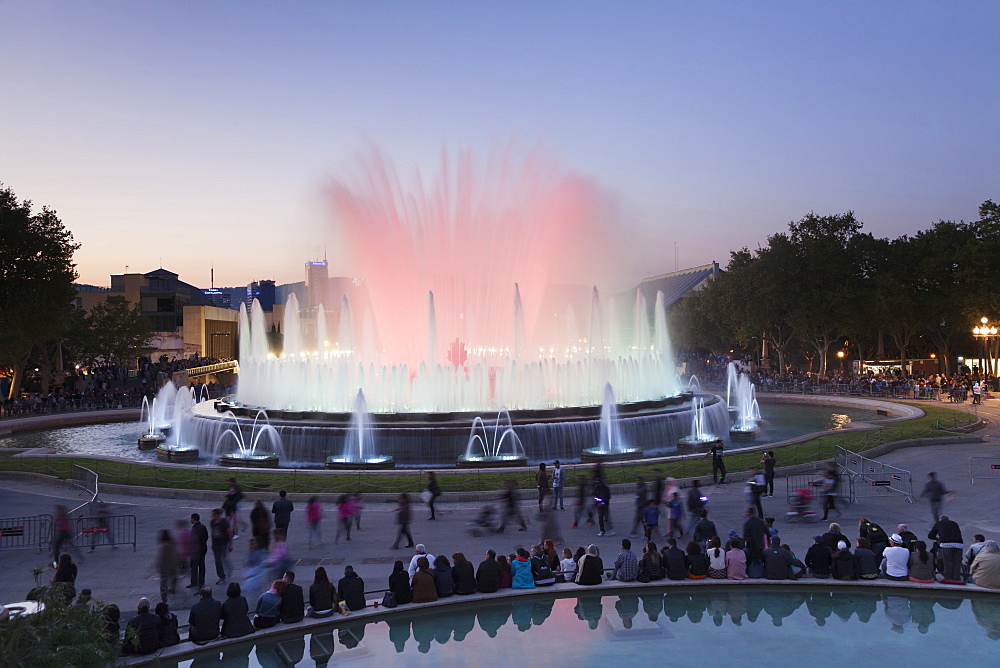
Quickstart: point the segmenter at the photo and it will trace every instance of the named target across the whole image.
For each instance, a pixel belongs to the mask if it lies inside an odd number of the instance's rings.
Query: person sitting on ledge
[[[686,562],[688,573],[688,579],[696,580],[706,578],[709,572],[710,564],[708,559],[697,542],[691,541],[686,545]]]
[[[309,589],[309,601],[308,616],[312,618],[323,618],[331,616],[336,610],[338,601],[335,589],[329,579],[325,568],[321,566],[314,571],[314,581]],[[397,561],[401,571],[403,570],[401,561]],[[407,582],[408,589],[408,579],[404,573],[404,578]]]
[[[725,560],[727,579],[734,580],[744,580],[748,579],[746,567],[746,554],[742,548],[742,540],[738,537],[732,537],[729,542]]]
[[[275,580],[271,588],[260,595],[257,604],[253,624],[255,628],[260,629],[270,628],[276,625],[279,621],[282,594],[284,593],[285,583],[281,580]]]
[[[773,536],[770,540],[770,547],[764,550],[764,578],[771,580],[797,579],[793,567],[804,569],[805,565],[787,550],[781,547],[779,538]]]
[[[512,577],[512,588],[517,589],[531,589],[535,588],[534,578],[532,573],[531,560],[527,550],[519,546],[516,551],[516,556],[511,563]]]
[[[482,593],[494,593],[498,591],[500,587],[500,582],[501,568],[499,563],[496,559],[496,554],[494,550],[490,549],[486,551],[485,559],[479,564],[476,574],[477,590]]]
[[[212,589],[208,586],[203,586],[200,591],[200,600],[191,607],[189,615],[189,640],[197,644],[203,644],[218,638],[220,634],[220,625],[222,617],[222,603],[212,598]]]
[[[687,579],[687,563],[684,551],[678,547],[676,539],[671,537],[667,539],[667,545],[662,552],[662,562],[668,579],[676,581]]]
[[[879,561],[875,554],[870,548],[870,544],[867,538],[858,538],[854,555],[857,559],[859,570],[859,575],[861,579],[877,579],[880,573]]]
[[[160,640],[160,646],[164,648],[181,643],[178,629],[178,619],[176,615],[169,611],[168,603],[160,601],[155,608],[155,613],[160,619],[160,627],[161,631]]]
[[[633,581],[637,578],[639,569],[637,556],[631,550],[631,541],[626,538],[621,541],[621,551],[616,559],[615,564],[614,578],[624,582]]]
[[[903,581],[908,580],[908,566],[910,553],[906,548],[902,546],[902,538],[897,534],[893,534],[890,538],[890,546],[884,549],[881,569],[887,578],[891,580]]]
[[[910,553],[908,563],[908,579],[912,582],[926,584],[936,582],[934,571],[934,561],[931,555],[928,553],[926,543],[920,540],[916,540],[913,544],[913,551]]]
[[[353,611],[364,609],[366,606],[366,601],[364,595],[364,580],[358,576],[351,565],[345,566],[345,573],[338,583],[338,588],[339,598],[346,603],[347,607]]]
[[[600,584],[603,580],[603,562],[599,555],[599,551],[596,545],[591,544],[587,547],[585,555],[579,559],[576,579],[576,583],[582,585],[595,585]]]
[[[837,551],[832,555],[831,562],[831,572],[834,579],[841,580],[857,580],[860,574],[859,562],[855,555],[851,553],[847,542],[842,540],[837,543]]]
[[[452,574],[452,568],[448,559],[445,555],[441,554],[435,558],[433,571],[437,588],[438,597],[443,598],[451,596],[455,593],[455,586]]]
[[[426,557],[419,556],[416,563],[417,569],[412,577],[411,582],[413,597],[412,599],[413,603],[425,603],[434,602],[438,600],[437,590],[433,573],[430,569],[430,563]]]
[[[974,560],[970,569],[974,584],[985,588],[1000,589],[1000,546],[996,541],[986,540]]]
[[[388,584],[389,591],[393,593],[396,599],[397,605],[404,605],[413,602],[413,593],[409,577],[401,560],[396,560]]]
[[[122,653],[126,655],[144,655],[152,653],[161,647],[160,639],[161,631],[160,618],[150,612],[150,602],[145,596],[139,599],[137,610],[137,615],[128,622],[126,629],[126,636],[122,646]],[[129,634],[129,629],[134,630],[134,634]]]
[[[459,595],[470,595],[477,592],[477,584],[473,565],[466,558],[463,552],[457,552],[453,554],[452,576],[455,586],[455,593]]]
[[[814,537],[814,543],[809,549],[806,554],[805,563],[813,577],[820,579],[826,579],[830,577],[831,573],[831,563],[832,555],[827,546],[823,544],[823,537],[819,535]]]
[[[296,574],[292,571],[286,571],[282,579],[285,583],[285,589],[282,599],[279,615],[282,622],[287,624],[301,621],[304,617],[304,594],[301,586],[294,583]]]
[[[236,638],[245,636],[256,631],[248,617],[248,604],[241,592],[240,584],[236,582],[230,582],[227,589],[227,599],[222,605],[222,636],[228,638]]]

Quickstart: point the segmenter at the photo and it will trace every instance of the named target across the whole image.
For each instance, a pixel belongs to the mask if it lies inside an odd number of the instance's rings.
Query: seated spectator
[[[662,558],[655,544],[651,542],[647,542],[643,549],[643,556],[639,563],[639,574],[637,579],[642,582],[649,582],[664,579],[665,573],[662,563]],[[569,549],[567,548],[564,553],[569,554]],[[572,563],[572,559],[564,561]]]
[[[160,646],[163,648],[179,644],[180,640],[178,626],[178,619],[176,615],[169,611],[169,605],[165,602],[159,602],[155,609],[155,613],[160,619]]]
[[[900,580],[904,581],[908,579],[908,566],[910,553],[906,548],[902,546],[902,538],[897,534],[893,534],[890,538],[890,546],[884,549],[881,570],[889,580]]]
[[[450,563],[445,555],[438,555],[434,561],[434,574],[438,597],[441,598],[449,597],[454,594],[455,586]]]
[[[926,543],[920,540],[916,540],[913,544],[914,550],[909,554],[908,567],[908,578],[911,582],[928,584],[936,582],[934,571],[934,561],[931,555],[928,553]]]
[[[388,589],[394,594],[397,604],[401,605],[410,604],[413,600],[413,592],[410,583],[410,579],[401,560],[396,560],[393,570],[389,578]]]
[[[687,544],[686,551],[686,565],[688,573],[686,578],[696,580],[707,578],[709,567],[709,560],[701,550],[700,546],[695,541],[691,541]]]
[[[856,545],[857,545],[854,554],[856,558],[859,570],[859,577],[862,579],[876,579],[880,571],[878,558],[870,548],[870,542],[865,538],[858,538]]]
[[[848,544],[842,540],[838,542],[836,551],[831,558],[831,573],[834,579],[841,580],[857,580],[860,574],[859,563],[855,555],[851,553]]]
[[[912,532],[908,530],[908,526],[905,524],[899,524],[897,528],[897,532],[903,540],[903,546],[912,551],[914,548],[914,544],[917,540],[917,536]]]
[[[687,579],[687,561],[684,551],[677,547],[677,540],[671,537],[667,541],[667,545],[662,552],[662,562],[668,579],[677,581]]]
[[[626,538],[621,541],[621,551],[617,557],[614,566],[614,579],[625,582],[635,581],[638,576],[638,560],[635,554],[631,550],[631,541]]]
[[[970,547],[966,554],[966,562],[967,566],[971,567],[971,565],[982,549],[986,540],[982,534],[974,534],[974,542]]]
[[[227,599],[222,605],[222,636],[228,638],[236,638],[245,636],[256,631],[249,618],[248,604],[245,598],[241,593],[240,583],[233,582],[228,585],[227,592]]]
[[[455,593],[459,595],[470,595],[477,592],[477,583],[473,566],[461,552],[455,552],[453,556],[452,576],[454,583]]]
[[[358,576],[351,565],[345,566],[345,573],[338,583],[338,589],[339,599],[344,602],[350,610],[354,611],[366,608],[366,601],[364,595],[364,589],[365,585],[363,579]]]
[[[160,619],[150,611],[150,602],[145,596],[139,599],[137,610],[137,615],[127,623],[125,639],[122,644],[122,653],[126,655],[144,655],[152,653],[161,647],[161,630]]]
[[[584,555],[579,559],[575,583],[582,585],[593,585],[600,584],[603,580],[603,563],[599,555],[599,551],[596,545],[591,544],[587,547]]]
[[[821,579],[826,579],[830,577],[831,571],[832,554],[828,547],[824,544],[822,536],[818,535],[814,537],[814,543],[809,549],[806,554],[805,563],[813,577]]]
[[[823,534],[821,542],[833,553],[838,550],[838,542],[843,541],[849,545],[850,541],[843,533],[839,523],[833,522],[829,524],[828,531]]]
[[[801,561],[780,545],[780,539],[773,536],[770,540],[770,547],[764,550],[764,578],[771,580],[797,579],[792,567],[805,568]]]
[[[416,566],[417,568],[411,580],[411,585],[414,603],[423,603],[434,602],[438,600],[437,590],[434,575],[430,568],[430,563],[426,557],[422,556],[417,559]]]
[[[103,608],[103,615],[105,623],[102,632],[103,637],[108,643],[114,647],[118,647],[120,642],[120,619],[121,615],[120,610],[116,604],[109,604]]]
[[[506,588],[512,588],[512,573],[509,561],[506,555],[497,555],[497,561],[501,569],[499,582],[499,586],[501,589]]]
[[[279,621],[281,602],[282,595],[284,591],[285,583],[281,580],[275,580],[269,590],[261,594],[258,600],[253,621],[254,627],[258,629],[270,628],[276,625]]]
[[[555,584],[555,577],[551,569],[548,555],[542,546],[533,546],[531,550],[531,568],[535,586],[549,586]]]
[[[1000,589],[1000,546],[996,541],[987,540],[975,558],[970,569],[974,584],[985,588]]]
[[[329,579],[325,568],[321,566],[314,571],[314,580],[309,589],[309,606],[307,614],[312,618],[323,618],[331,616],[336,610],[338,601],[335,589]],[[397,560],[398,570],[402,570],[402,562]],[[409,589],[408,577],[403,575]]]
[[[222,603],[213,599],[211,587],[206,586],[201,588],[199,601],[191,609],[189,615],[189,640],[197,644],[202,644],[217,639],[220,634],[220,627],[222,616]]]
[[[73,563],[71,555],[67,553],[63,553],[59,556],[58,565],[54,574],[51,579],[54,590],[60,590],[63,594],[67,604],[76,597],[75,583],[78,573],[78,569],[77,564]]]
[[[516,556],[511,563],[512,579],[512,587],[515,589],[529,589],[536,588],[532,571],[531,559],[527,551],[523,548],[517,548],[516,552]]]
[[[498,591],[500,587],[501,573],[501,567],[498,561],[494,550],[490,549],[486,552],[485,558],[479,565],[476,572],[476,585],[479,592],[486,593],[494,593]]]
[[[716,535],[709,539],[706,551],[706,555],[709,561],[709,569],[708,576],[713,579],[727,579],[726,560],[726,553],[721,547],[721,539]]]
[[[295,573],[291,571],[287,571],[282,578],[285,583],[285,587],[279,612],[279,617],[282,623],[286,624],[299,622],[304,618],[305,612],[304,594],[301,586],[295,584]]]
[[[737,537],[730,539],[725,561],[726,565],[727,578],[734,580],[744,580],[748,579],[746,567],[746,554],[742,548],[742,541]]]

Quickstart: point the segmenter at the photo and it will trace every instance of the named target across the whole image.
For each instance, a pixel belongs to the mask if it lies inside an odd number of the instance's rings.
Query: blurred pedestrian
[[[322,540],[320,526],[323,514],[322,507],[316,496],[309,498],[306,507],[306,516],[309,532],[309,541],[308,546],[310,550],[314,547],[314,543],[321,546]]]
[[[222,508],[233,532],[233,539],[239,539],[238,503],[245,497],[235,478],[229,478],[228,481],[229,486]]]
[[[353,505],[348,494],[342,494],[337,501],[338,524],[335,536],[335,544],[339,542],[342,530],[346,532],[346,540],[351,541],[351,531],[353,516]]]
[[[158,547],[155,568],[159,578],[159,585],[161,601],[165,603],[168,601],[168,594],[172,595],[176,593],[176,586],[178,566],[178,553],[177,548],[169,530],[163,528],[159,534]]]
[[[408,541],[407,548],[414,547],[414,542],[409,529],[409,525],[411,520],[411,514],[409,496],[405,493],[401,493],[398,498],[398,505],[394,511],[396,515],[396,522],[398,529],[396,539],[391,549],[398,549],[401,538],[405,536]]]
[[[272,504],[272,513],[274,516],[274,525],[275,529],[283,529],[287,533],[291,515],[294,509],[293,503],[287,498],[287,494],[285,490],[279,491],[279,499]]]
[[[428,482],[423,497],[428,505],[430,512],[429,520],[435,520],[435,503],[442,493],[434,471],[427,471]]]

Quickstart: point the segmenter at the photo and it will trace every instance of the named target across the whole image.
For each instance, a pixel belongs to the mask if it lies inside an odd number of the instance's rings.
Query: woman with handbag
[[[396,604],[407,604],[413,601],[413,591],[405,568],[401,560],[396,560],[388,584],[389,592],[386,594],[392,594]],[[386,605],[385,599],[382,605]]]

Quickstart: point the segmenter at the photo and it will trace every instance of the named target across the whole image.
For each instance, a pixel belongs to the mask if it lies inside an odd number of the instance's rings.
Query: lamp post
[[[842,350],[837,351],[836,355],[838,359],[839,363],[840,373],[843,374],[844,370],[844,364],[845,352]]]
[[[985,316],[980,319],[980,325],[974,326],[972,332],[974,336],[981,339],[982,348],[981,365],[981,371],[984,375],[993,373],[994,368],[992,350],[990,346],[990,340],[998,335],[998,327],[989,325],[989,319]]]

